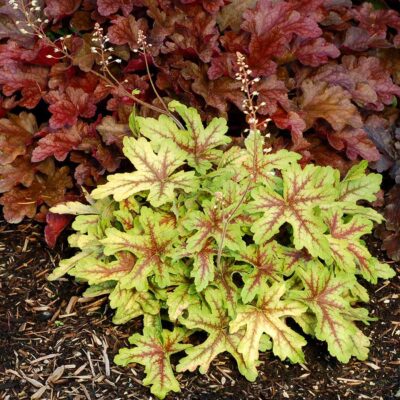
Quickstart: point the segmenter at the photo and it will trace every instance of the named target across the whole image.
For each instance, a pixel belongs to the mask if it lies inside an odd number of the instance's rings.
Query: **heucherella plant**
[[[56,279],[67,273],[90,285],[84,294],[89,297],[108,295],[116,324],[123,324],[137,318],[143,318],[143,331],[130,336],[131,347],[121,349],[115,359],[118,365],[143,364],[146,375],[143,383],[150,386],[153,394],[162,399],[171,391],[179,392],[179,385],[174,372],[195,371],[206,373],[211,363],[220,353],[227,352],[235,359],[240,372],[250,381],[256,380],[260,353],[269,350],[281,359],[297,363],[304,362],[305,335],[327,342],[329,352],[343,363],[353,356],[363,360],[367,358],[369,341],[357,324],[373,320],[359,303],[368,301],[368,292],[359,282],[360,278],[373,283],[394,276],[394,271],[371,255],[362,239],[382,217],[364,203],[373,200],[380,187],[381,175],[366,173],[366,161],[354,166],[342,180],[336,169],[313,165],[299,166],[300,155],[286,150],[270,153],[263,130],[265,126],[258,124],[250,95],[246,104],[250,129],[243,147],[231,144],[226,120],[216,117],[205,127],[197,111],[176,101],[169,102],[169,109],[180,116],[184,129],[166,114],[157,119],[138,117],[134,118],[134,126],[140,137],[124,137],[124,153],[133,165],[132,171],[108,176],[108,182],[87,195],[87,205],[72,202],[52,208],[51,212],[77,214],[73,227],[76,232],[69,239],[71,246],[80,249],[72,258],[62,261],[49,278]],[[239,73],[239,77],[248,93],[249,80]],[[199,331],[206,334],[205,341],[193,340]],[[179,361],[174,367],[171,356],[177,353]]]

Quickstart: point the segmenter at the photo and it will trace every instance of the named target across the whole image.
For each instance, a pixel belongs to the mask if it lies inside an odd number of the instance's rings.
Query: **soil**
[[[45,278],[61,258],[67,255],[65,235],[55,250],[48,249],[42,239],[42,226],[31,222],[13,226],[0,220],[0,399],[8,400],[21,399],[98,399],[111,400],[138,399],[142,400],[151,398],[149,390],[141,385],[142,369],[139,365],[129,369],[116,367],[111,361],[119,348],[126,345],[128,336],[138,329],[134,322],[121,327],[111,324],[112,312],[108,309],[106,298],[86,300],[80,296],[84,287],[68,279],[50,283]],[[238,373],[234,364],[228,356],[221,356],[212,366],[207,374],[187,373],[178,376],[183,392],[167,396],[168,400],[177,399],[194,400],[287,399],[302,400],[381,399],[388,400],[400,398],[400,354],[399,349],[400,327],[400,275],[390,281],[380,282],[377,286],[367,285],[371,298],[368,308],[379,320],[362,329],[372,338],[370,357],[364,362],[353,360],[344,366],[328,355],[325,345],[311,339],[305,350],[307,363],[303,365],[292,365],[280,361],[270,353],[262,354],[259,378],[254,383],[250,383]],[[371,237],[369,245],[371,251],[382,259],[379,242]],[[392,263],[399,272],[399,265]]]

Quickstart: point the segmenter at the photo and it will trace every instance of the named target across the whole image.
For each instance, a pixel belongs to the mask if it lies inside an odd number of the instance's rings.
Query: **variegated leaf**
[[[109,295],[110,303],[111,308],[116,309],[113,319],[114,324],[123,324],[132,319],[145,314],[149,314],[154,315],[158,314],[160,309],[158,301],[155,298],[150,292],[139,292],[134,289],[123,289],[119,283]]]
[[[246,366],[244,357],[238,350],[238,346],[244,336],[243,330],[233,333],[229,333],[229,323],[230,319],[224,306],[224,301],[222,293],[217,289],[208,288],[205,293],[207,304],[201,304],[189,307],[188,318],[180,318],[180,322],[189,329],[200,329],[206,331],[208,335],[207,339],[202,343],[186,350],[187,356],[181,359],[177,367],[177,372],[189,371],[193,371],[199,367],[199,371],[203,374],[207,372],[211,363],[220,353],[229,352],[235,359],[241,373],[248,379],[252,381],[257,377],[256,365]]]
[[[321,217],[316,209],[321,203],[328,204],[333,202],[337,193],[334,187],[335,173],[331,167],[317,167],[309,164],[303,169],[297,165],[293,165],[282,171],[283,179],[283,195],[267,187],[256,188],[253,192],[254,201],[250,203],[250,209],[252,213],[263,212],[262,217],[253,224],[254,240],[257,244],[261,244],[273,237],[284,223],[289,223],[293,229],[293,241],[296,249],[300,250],[305,247],[314,257],[320,257],[324,259],[330,259],[328,242],[324,234],[326,228]]]
[[[176,111],[184,121],[186,126],[186,130],[179,129],[175,123],[168,117],[162,114],[158,119],[138,117],[136,119],[141,133],[150,139],[157,147],[164,146],[167,140],[171,141],[181,150],[185,153],[185,157],[189,166],[193,167],[196,171],[203,174],[211,168],[212,164],[217,162],[222,155],[222,151],[217,148],[228,143],[232,140],[226,134],[228,127],[225,119],[221,118],[214,118],[205,129],[198,111],[192,107],[188,107],[176,101],[171,101],[168,106],[171,111]]]
[[[71,275],[81,280],[87,281],[91,286],[109,281],[119,281],[123,278],[128,279],[133,270],[136,260],[135,256],[127,252],[121,252],[116,254],[116,260],[111,262],[98,259],[94,257],[87,257],[80,261],[69,273]]]
[[[394,271],[386,264],[381,263],[371,255],[361,239],[362,236],[372,232],[373,225],[371,221],[359,215],[355,215],[349,220],[345,222],[342,213],[336,209],[325,212],[325,221],[329,228],[329,235],[327,235],[333,259],[340,269],[348,273],[356,273],[360,272],[366,280],[376,283],[378,278],[381,277],[386,279],[394,276]]]
[[[155,154],[149,142],[144,138],[135,139],[130,137],[124,137],[124,154],[129,159],[136,169],[136,171],[129,173],[121,173],[108,176],[108,183],[98,187],[92,193],[92,198],[99,199],[109,196],[113,196],[116,201],[121,201],[137,193],[149,190],[147,198],[152,206],[157,207],[172,201],[175,197],[174,191],[178,189],[188,193],[196,191],[198,186],[198,182],[194,172],[175,171],[184,164],[185,153],[179,149],[171,142],[167,142],[159,149],[158,154]]]
[[[288,165],[297,162],[301,157],[298,153],[290,152],[286,150],[281,150],[276,153],[268,154],[264,153],[265,140],[259,131],[251,131],[245,140],[245,144],[247,152],[247,156],[243,162],[243,166],[249,176],[251,174],[253,182],[262,182],[263,185],[273,184],[276,170],[286,169]]]
[[[256,305],[239,305],[237,311],[237,316],[230,324],[230,330],[233,334],[245,328],[245,334],[240,342],[238,349],[243,356],[248,367],[254,366],[259,357],[259,350],[261,337],[265,333],[271,338],[273,345],[273,353],[283,360],[287,358],[293,362],[302,362],[304,359],[302,348],[306,343],[305,339],[300,335],[291,329],[286,323],[286,317],[300,316],[306,311],[306,307],[299,302],[280,299],[286,292],[285,282],[274,284],[270,287],[264,284],[261,293],[258,297]]]
[[[279,255],[280,246],[275,242],[271,242],[260,246],[258,245],[250,245],[246,247],[245,251],[239,253],[237,258],[252,266],[251,272],[246,274],[242,274],[244,285],[241,291],[241,297],[244,303],[249,303],[256,297],[254,296],[261,294],[260,292],[264,287],[264,283],[276,281],[280,279],[283,265],[283,259]]]
[[[134,287],[142,291],[147,290],[148,285],[147,277],[154,275],[157,283],[160,287],[166,287],[169,283],[169,279],[171,260],[170,258],[173,254],[173,245],[178,235],[177,231],[170,229],[169,225],[161,224],[163,214],[152,211],[150,208],[142,207],[139,219],[142,229],[142,231],[121,232],[115,228],[107,229],[107,237],[101,241],[104,246],[104,254],[111,255],[121,251],[127,251],[132,253],[136,256],[137,260],[131,273],[121,281],[122,287],[128,289]]]
[[[179,392],[180,388],[179,384],[175,377],[170,360],[170,356],[175,353],[180,352],[190,347],[192,345],[180,343],[187,337],[186,331],[182,328],[176,328],[172,331],[164,329],[160,333],[158,329],[152,326],[146,326],[143,330],[143,335],[137,334],[132,335],[129,340],[134,347],[121,349],[114,360],[117,364],[125,366],[131,363],[138,363],[144,365],[146,376],[143,382],[144,385],[151,386],[151,392],[159,398],[163,400],[169,391]]]
[[[368,165],[367,161],[364,160],[351,168],[344,179],[339,184],[339,195],[337,200],[341,202],[349,202],[354,204],[359,200],[365,200],[372,201],[376,200],[376,194],[379,190],[382,179],[382,175],[369,173],[371,174],[366,175],[365,171]]]
[[[361,319],[360,314],[365,323],[365,313],[354,313],[351,306],[345,298],[344,294],[349,290],[349,281],[346,275],[340,275],[336,278],[331,271],[325,267],[318,261],[314,261],[309,263],[306,270],[299,270],[298,274],[301,278],[304,285],[304,290],[300,291],[292,291],[290,295],[291,299],[297,300],[305,304],[314,315],[316,322],[314,332],[317,339],[327,342],[329,352],[341,362],[348,362],[353,355],[362,360],[367,359],[369,341],[367,337],[363,334],[352,320]]]

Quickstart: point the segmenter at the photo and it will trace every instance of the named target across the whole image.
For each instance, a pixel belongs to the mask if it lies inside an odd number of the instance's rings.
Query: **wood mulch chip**
[[[126,369],[115,366],[112,360],[119,348],[126,345],[128,336],[140,327],[134,322],[121,327],[111,324],[112,313],[105,298],[87,300],[81,297],[83,287],[66,278],[56,282],[47,282],[46,277],[62,257],[67,256],[65,234],[57,250],[48,249],[42,239],[42,227],[34,222],[23,223],[17,226],[9,225],[0,219],[0,400],[35,399],[108,400],[141,399],[151,399],[149,390],[141,385],[143,375],[141,365]],[[381,282],[376,286],[367,285],[371,296],[371,302],[368,306],[372,314],[380,319],[363,328],[372,340],[369,361],[362,362],[354,360],[344,366],[327,354],[326,346],[311,339],[305,350],[307,365],[293,365],[279,360],[269,353],[262,355],[259,378],[252,384],[240,375],[229,356],[221,356],[212,366],[207,374],[187,373],[179,375],[183,392],[168,396],[167,399],[204,400],[247,399],[341,400],[348,399],[392,400],[400,399],[400,356],[399,352],[400,326],[399,276],[391,281]],[[369,244],[370,250],[379,257],[384,257],[380,251],[380,243],[372,239]]]

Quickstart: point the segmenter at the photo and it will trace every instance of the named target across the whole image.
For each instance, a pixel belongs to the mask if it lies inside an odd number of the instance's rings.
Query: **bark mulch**
[[[24,223],[14,227],[0,220],[0,399],[8,400],[21,399],[100,399],[109,400],[138,399],[142,400],[151,398],[148,389],[141,386],[142,370],[140,366],[128,369],[116,367],[112,361],[117,349],[126,344],[127,337],[136,330],[135,323],[121,327],[112,325],[106,298],[86,300],[81,297],[83,287],[67,279],[56,282],[47,282],[46,277],[62,256],[67,255],[64,239],[57,249],[49,251],[42,239],[42,227],[34,223]],[[318,399],[322,400],[361,399],[391,400],[400,399],[400,354],[399,350],[400,328],[399,292],[400,282],[399,277],[389,281],[381,282],[376,286],[368,286],[371,297],[370,310],[379,320],[364,328],[373,341],[368,361],[362,362],[354,360],[346,365],[340,364],[327,354],[326,346],[310,339],[306,349],[307,365],[292,365],[280,361],[270,354],[263,355],[259,378],[252,384],[239,375],[231,359],[227,356],[221,356],[206,375],[187,373],[178,376],[182,386],[182,393],[170,395],[167,399],[203,400],[236,399],[290,399],[299,400]],[[382,258],[380,244],[372,239],[369,249]]]

